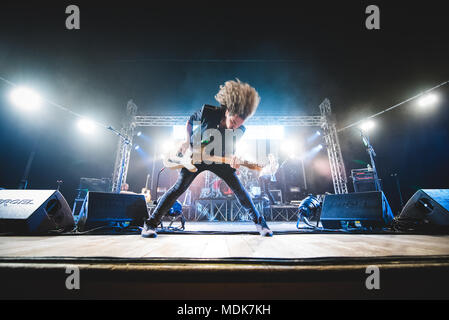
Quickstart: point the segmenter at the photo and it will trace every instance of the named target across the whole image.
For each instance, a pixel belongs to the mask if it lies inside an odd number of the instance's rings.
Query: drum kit
[[[220,198],[233,197],[234,193],[224,181],[217,176],[210,178],[211,172],[206,172],[205,184],[205,188],[202,188],[200,198]],[[236,172],[239,179],[242,184],[245,188],[250,194],[252,198],[260,197],[261,193],[261,188],[258,181],[258,172],[253,171],[245,167],[240,167]]]

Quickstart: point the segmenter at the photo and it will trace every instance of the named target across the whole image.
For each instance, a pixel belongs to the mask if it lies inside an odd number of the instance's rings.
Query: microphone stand
[[[370,143],[369,138],[361,129],[359,129],[362,139],[363,142],[366,148],[367,153],[369,154],[372,168],[375,182],[375,186],[377,191],[382,191],[379,180],[376,167],[375,164],[374,158],[376,155],[374,149]]]
[[[157,176],[156,185],[156,190],[155,194],[156,200],[154,202],[157,206],[158,200],[158,188],[160,175],[165,169],[165,167],[164,167],[158,172]]]

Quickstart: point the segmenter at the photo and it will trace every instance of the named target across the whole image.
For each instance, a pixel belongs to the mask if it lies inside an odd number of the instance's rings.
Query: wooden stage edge
[[[278,234],[271,238],[262,238],[256,234],[212,234],[161,234],[157,239],[145,239],[137,235],[89,235],[67,236],[0,237],[0,298],[5,299],[260,299],[449,299],[449,235],[371,234]],[[380,274],[380,290],[368,290],[365,284],[368,266],[378,266]],[[81,288],[77,290],[66,290],[67,268],[79,268]]]
[[[416,257],[350,258],[306,259],[301,261],[244,259],[239,260],[213,259],[176,259],[82,258],[42,258],[30,259],[4,258],[0,259],[0,299],[185,299],[190,300],[203,299],[207,300],[236,299],[266,300],[273,299],[449,299],[448,286],[449,256],[436,256]],[[379,269],[380,285],[379,290],[367,290],[366,283],[368,266],[375,266]],[[68,275],[65,271],[79,269],[80,290],[66,290],[65,285]]]

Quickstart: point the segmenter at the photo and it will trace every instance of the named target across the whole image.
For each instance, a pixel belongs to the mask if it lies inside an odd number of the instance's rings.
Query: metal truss
[[[270,209],[270,215],[271,221],[295,221],[297,220],[297,216],[298,206],[294,205],[271,205],[269,211]]]
[[[316,126],[322,128],[327,147],[329,160],[334,188],[335,194],[348,193],[346,173],[336,128],[336,123],[331,111],[330,101],[326,98],[319,106],[321,115],[313,116],[271,115],[257,115],[247,120],[247,125],[260,125],[301,126]],[[132,144],[135,128],[139,127],[184,125],[189,117],[187,116],[143,116],[137,115],[137,106],[130,100],[127,106],[127,118],[124,122],[121,131],[127,137],[130,143],[127,143],[121,138],[118,144],[113,176],[113,192],[119,192],[121,184],[126,181]]]
[[[120,137],[117,145],[117,149],[112,181],[112,192],[116,193],[120,193],[121,186],[126,180],[128,170],[133,138],[134,134],[135,124],[133,120],[137,112],[137,107],[131,99],[127,104],[127,116],[122,123],[122,127],[120,131],[127,139],[126,140]]]
[[[214,221],[227,221],[228,201],[224,199],[223,200],[215,199],[199,199],[195,201],[195,213],[194,220],[197,221],[203,220]]]
[[[248,125],[269,125],[292,126],[321,126],[323,120],[322,116],[294,116],[264,115],[258,115],[250,118],[246,123]],[[188,116],[135,116],[135,122],[136,127],[153,126],[162,126],[185,125],[185,124],[189,118]]]
[[[228,220],[233,221],[251,221],[251,217],[248,211],[236,200],[232,200],[231,203],[231,207],[230,216]],[[255,206],[259,213],[263,213],[263,201],[259,200],[253,200]]]
[[[326,98],[320,105],[319,108],[324,121],[321,126],[324,133],[325,142],[326,142],[331,172],[334,188],[335,194],[341,194],[348,193],[346,172],[344,164],[336,128],[336,123],[331,111],[330,101]]]

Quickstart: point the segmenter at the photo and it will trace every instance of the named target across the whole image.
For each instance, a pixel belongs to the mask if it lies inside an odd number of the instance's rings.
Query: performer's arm
[[[189,119],[186,124],[186,136],[184,142],[181,144],[179,152],[181,152],[183,155],[190,146],[190,138],[193,132],[193,126]]]
[[[234,154],[232,157],[230,165],[232,168],[236,169],[240,168],[240,163],[241,165],[242,161],[239,157],[235,155],[236,150],[236,146],[234,143]],[[237,129],[237,130],[241,130],[242,134],[237,136],[237,142],[239,141],[243,134],[246,130],[246,129],[242,124],[242,126]]]
[[[201,121],[202,112],[202,108],[201,110],[196,112],[192,115],[191,115],[189,119],[186,123],[186,130],[185,134],[186,134],[184,142],[182,143],[178,152],[181,152],[183,155],[190,146],[190,139],[193,133],[193,122],[196,121]]]

